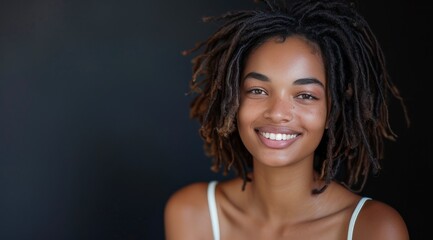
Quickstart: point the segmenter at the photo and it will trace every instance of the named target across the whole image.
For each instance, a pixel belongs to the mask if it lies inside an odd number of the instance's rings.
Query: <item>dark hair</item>
[[[394,140],[396,135],[391,129],[388,117],[388,97],[390,93],[399,100],[403,108],[406,119],[409,123],[405,106],[396,86],[390,79],[387,71],[383,52],[376,38],[365,19],[357,12],[353,3],[336,0],[327,1],[309,0],[300,0],[289,5],[284,1],[265,1],[266,7],[262,10],[244,10],[229,12],[221,16],[204,18],[204,22],[215,21],[223,22],[218,30],[207,39],[183,54],[187,55],[202,48],[202,52],[193,58],[193,75],[190,83],[191,93],[197,94],[191,103],[190,114],[192,118],[197,118],[201,125],[199,132],[204,141],[205,151],[213,160],[212,171],[218,171],[222,168],[225,176],[233,166],[237,174],[244,178],[244,186],[249,179],[247,173],[252,167],[252,157],[243,144],[236,128],[236,116],[239,106],[239,89],[243,65],[251,50],[258,47],[263,41],[272,37],[285,38],[295,35],[300,36],[319,47],[326,68],[328,110],[327,129],[315,153],[315,168],[320,174],[320,179],[325,180],[326,185],[335,178],[352,191],[362,191],[371,169],[375,175],[380,169],[379,160],[383,158],[384,138]],[[321,193],[325,188],[313,190],[313,193]]]

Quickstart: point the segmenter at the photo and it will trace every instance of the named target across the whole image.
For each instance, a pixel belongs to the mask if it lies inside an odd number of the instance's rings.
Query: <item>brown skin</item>
[[[323,193],[315,195],[311,193],[312,189],[323,186],[313,169],[313,160],[314,152],[326,128],[326,83],[324,65],[317,47],[299,37],[291,37],[282,42],[277,42],[272,38],[252,52],[246,63],[243,76],[237,126],[242,140],[253,156],[254,170],[250,175],[252,182],[247,184],[245,191],[241,191],[242,179],[238,178],[222,182],[217,185],[216,193],[221,239],[238,239],[346,239],[350,217],[361,197],[353,193],[338,183],[332,182]],[[207,199],[207,183],[194,183],[179,190],[168,200],[165,211],[165,231],[167,240],[198,239],[212,239],[212,231]],[[388,205],[375,200],[371,200],[366,202],[356,222],[353,239],[407,240],[409,237],[405,223],[397,211]],[[265,133],[283,133],[284,141],[269,140]]]
[[[221,234],[221,239],[317,239],[317,236],[325,240],[347,239],[347,234],[350,217],[360,198],[359,196],[349,192],[337,183],[332,183],[324,193],[318,196],[316,201],[306,202],[292,202],[299,207],[293,207],[294,214],[286,219],[273,219],[264,216],[255,218],[251,216],[260,210],[251,203],[247,195],[251,194],[254,183],[248,185],[245,192],[239,191],[242,184],[242,179],[236,179],[217,184],[216,195]],[[207,182],[191,184],[175,193],[167,203],[165,211],[165,231],[167,240],[200,239],[213,239],[206,194]],[[370,239],[393,239],[398,240],[409,239],[405,223],[397,211],[384,203],[374,200],[370,200],[365,203],[357,219],[353,236],[353,240]],[[315,217],[304,219],[309,215],[313,215]]]

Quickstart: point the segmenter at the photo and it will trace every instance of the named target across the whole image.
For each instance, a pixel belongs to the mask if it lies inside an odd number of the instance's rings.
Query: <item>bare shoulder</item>
[[[208,234],[211,230],[210,218],[209,217],[207,199],[207,191],[208,183],[204,182],[194,183],[186,186],[180,189],[170,196],[165,206],[164,213],[164,223],[166,239],[168,240],[179,239],[204,239],[212,235]]]
[[[356,222],[354,232],[353,239],[368,239],[372,240],[376,239],[385,240],[389,239],[396,240],[409,240],[409,235],[408,230],[406,224],[404,220],[398,211],[392,207],[382,202],[375,200],[368,200],[364,205],[360,213]]]

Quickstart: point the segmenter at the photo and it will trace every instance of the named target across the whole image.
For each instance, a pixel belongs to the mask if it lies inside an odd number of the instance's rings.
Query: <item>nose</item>
[[[291,99],[284,98],[278,97],[276,97],[272,99],[271,98],[264,113],[264,117],[267,119],[271,120],[276,123],[287,122],[291,121],[293,118],[294,111],[295,107]]]

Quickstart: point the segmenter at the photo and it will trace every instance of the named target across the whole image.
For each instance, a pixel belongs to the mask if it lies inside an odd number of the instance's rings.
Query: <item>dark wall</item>
[[[200,17],[222,13],[232,8],[254,8],[254,1],[179,1],[97,0],[79,1],[52,0],[24,1],[0,1],[0,239],[163,239],[163,207],[169,195],[182,186],[194,181],[207,181],[221,176],[210,171],[210,159],[204,157],[196,123],[188,118],[189,97],[185,96],[191,71],[190,57],[182,57],[181,51],[192,47],[196,41],[204,39],[215,28],[201,23]],[[362,2],[361,8],[383,45],[393,79],[401,88],[402,95],[406,97],[412,120],[411,128],[405,128],[400,109],[391,107],[392,122],[399,137],[397,142],[388,144],[382,175],[369,181],[364,193],[395,206],[406,219],[413,240],[427,236],[427,221],[424,213],[432,209],[426,198],[431,182],[432,159],[428,151],[432,149],[432,120],[428,85],[431,81],[432,47],[427,40],[432,31],[427,21],[431,8],[418,2],[400,1],[390,5],[371,0]]]

